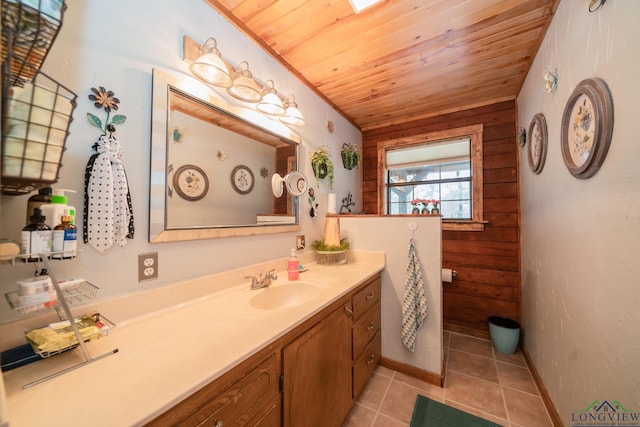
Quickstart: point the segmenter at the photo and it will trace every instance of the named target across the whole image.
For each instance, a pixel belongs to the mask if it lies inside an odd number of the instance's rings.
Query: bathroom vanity
[[[166,425],[178,423],[192,424],[229,425],[239,420],[250,425],[307,425],[321,419],[323,425],[340,425],[380,359],[380,294],[381,272],[384,268],[384,252],[353,253],[347,265],[311,264],[298,282],[288,282],[283,268],[277,272],[280,277],[268,288],[252,291],[244,275],[267,271],[275,264],[266,263],[177,284],[165,288],[100,303],[91,309],[108,311],[118,327],[112,335],[87,344],[97,350],[116,345],[120,350],[117,354],[25,390],[22,385],[73,358],[73,352],[3,373],[11,425],[39,425],[43,413],[49,414],[52,425]],[[154,307],[148,312],[140,313],[141,307],[174,300],[172,304]],[[221,283],[238,283],[231,287]],[[276,265],[285,265],[282,258]]]

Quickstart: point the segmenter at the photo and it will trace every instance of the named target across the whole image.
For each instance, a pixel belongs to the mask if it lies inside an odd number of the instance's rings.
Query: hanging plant
[[[360,157],[358,150],[357,144],[351,143],[343,143],[341,150],[341,154],[343,165],[347,170],[351,170],[358,166]]]
[[[327,178],[329,179],[329,189],[332,189],[334,180],[334,169],[333,164],[330,158],[331,154],[328,146],[324,145],[311,155],[311,162],[314,175],[316,179],[317,187],[319,187],[319,180]]]

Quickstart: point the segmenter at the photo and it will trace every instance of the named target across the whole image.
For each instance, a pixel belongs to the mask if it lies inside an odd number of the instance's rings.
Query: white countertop
[[[284,334],[384,268],[384,253],[375,252],[350,257],[348,265],[309,264],[309,271],[300,274],[300,287],[307,281],[321,287],[320,293],[310,300],[294,307],[270,310],[254,308],[250,300],[260,293],[269,291],[287,283],[285,270],[277,272],[279,278],[267,289],[249,290],[248,280],[232,282],[234,286],[221,286],[218,281],[228,279],[228,274],[214,275],[180,284],[182,291],[199,288],[192,299],[127,318],[123,313],[133,313],[135,308],[122,305],[139,305],[135,298],[128,303],[126,298],[116,301],[122,312],[113,319],[108,310],[109,302],[100,304],[104,315],[118,324],[110,336],[88,343],[88,349],[94,357],[118,347],[118,353],[24,390],[23,385],[53,372],[72,360],[79,360],[80,349],[3,373],[10,427],[53,426],[109,426],[140,425],[152,419],[224,373],[266,345]],[[173,291],[160,289],[156,299],[164,298]],[[155,298],[154,291],[144,295],[147,300]],[[203,293],[201,288],[216,289],[213,293]]]

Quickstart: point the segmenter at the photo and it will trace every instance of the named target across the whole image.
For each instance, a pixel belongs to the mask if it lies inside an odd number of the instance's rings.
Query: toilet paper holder
[[[442,268],[442,280],[444,283],[448,283],[452,282],[456,277],[457,279],[457,272],[458,271],[447,268]]]

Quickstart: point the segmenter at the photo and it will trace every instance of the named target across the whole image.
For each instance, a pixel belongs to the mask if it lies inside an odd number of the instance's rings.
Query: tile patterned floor
[[[552,424],[536,386],[520,351],[512,355],[505,355],[494,350],[491,341],[445,331],[444,335],[445,365],[446,369],[445,386],[441,388],[407,376],[395,371],[379,366],[342,427],[400,427],[409,425],[416,396],[420,394],[507,427],[550,427]]]

